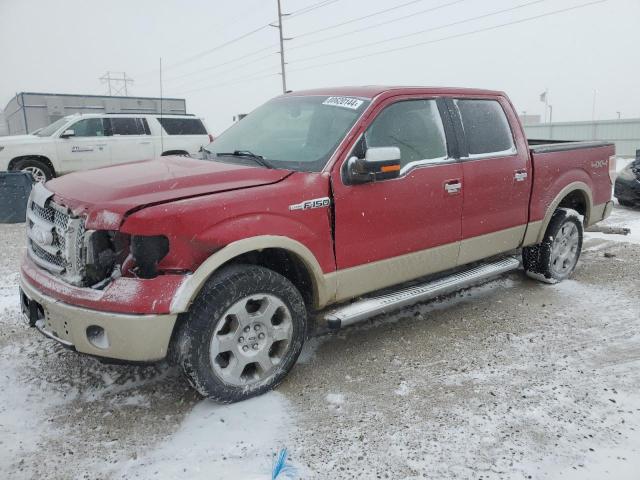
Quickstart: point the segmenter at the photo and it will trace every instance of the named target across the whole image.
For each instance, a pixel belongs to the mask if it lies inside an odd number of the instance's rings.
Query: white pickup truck
[[[0,137],[0,171],[14,171],[18,170],[30,172],[36,181],[45,181],[68,172],[104,167],[127,162],[150,159],[165,155],[193,155],[214,139],[207,131],[202,119],[187,115],[111,114],[75,114],[60,119],[48,126],[28,135]]]

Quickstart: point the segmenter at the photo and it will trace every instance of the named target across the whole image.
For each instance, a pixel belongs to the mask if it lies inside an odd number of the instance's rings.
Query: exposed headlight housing
[[[146,236],[132,235],[130,243],[130,252],[133,257],[136,267],[135,273],[141,278],[154,278],[157,274],[157,264],[166,256],[169,251],[169,241],[167,237],[162,235],[150,236]]]

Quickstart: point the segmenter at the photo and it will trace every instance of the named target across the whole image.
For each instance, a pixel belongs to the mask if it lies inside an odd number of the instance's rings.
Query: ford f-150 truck
[[[577,265],[584,229],[610,215],[615,147],[607,143],[528,144],[514,108],[503,92],[472,89],[367,86],[287,93],[262,105],[207,146],[200,159],[171,157],[72,174],[35,186],[28,205],[27,252],[21,267],[21,300],[25,320],[46,335],[84,354],[126,361],[145,362],[173,359],[200,393],[222,402],[239,401],[275,387],[293,366],[311,327],[336,329],[387,311],[453,291],[520,267],[537,279],[553,283],[567,278]]]

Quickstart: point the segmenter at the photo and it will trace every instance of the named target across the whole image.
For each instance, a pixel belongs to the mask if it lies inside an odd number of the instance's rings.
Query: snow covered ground
[[[637,479],[640,464],[640,212],[616,207],[607,224],[632,228],[631,236],[588,233],[583,256],[573,279],[556,285],[542,285],[516,273],[434,303],[417,306],[309,342],[292,373],[276,392],[239,404],[223,407],[197,397],[174,369],[161,365],[147,367],[105,364],[70,352],[23,325],[18,310],[17,271],[23,243],[23,226],[0,226],[0,431],[0,479],[269,479],[273,457],[286,446],[300,478],[398,478],[611,479]]]

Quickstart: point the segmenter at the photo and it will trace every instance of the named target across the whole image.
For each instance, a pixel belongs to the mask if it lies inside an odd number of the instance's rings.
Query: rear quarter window
[[[500,103],[494,100],[458,99],[455,103],[459,111],[467,143],[469,156],[497,154],[511,154],[516,152],[512,132],[508,121]]]
[[[168,135],[207,135],[206,129],[200,119],[188,118],[183,119],[181,118],[156,118]]]

